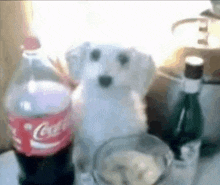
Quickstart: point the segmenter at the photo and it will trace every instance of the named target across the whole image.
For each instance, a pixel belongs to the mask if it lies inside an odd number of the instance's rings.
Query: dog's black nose
[[[103,87],[108,87],[112,82],[112,77],[111,76],[103,75],[104,76],[100,76],[99,79],[99,84]]]

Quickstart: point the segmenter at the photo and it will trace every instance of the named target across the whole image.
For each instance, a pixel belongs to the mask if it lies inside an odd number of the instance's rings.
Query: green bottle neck
[[[184,92],[190,94],[195,94],[200,92],[202,80],[201,78],[199,79],[192,79],[184,77],[184,81],[183,86]]]

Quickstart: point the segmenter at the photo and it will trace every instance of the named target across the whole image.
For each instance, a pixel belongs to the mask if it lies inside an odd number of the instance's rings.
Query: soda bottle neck
[[[20,65],[21,68],[30,70],[30,72],[36,68],[36,66],[40,67],[41,69],[46,67],[46,68],[50,69],[49,68],[54,71],[56,71],[56,69],[52,64],[47,57],[46,52],[45,54],[42,48],[35,50],[24,50],[22,54],[22,59]],[[34,68],[32,69],[27,69],[29,68]]]
[[[184,92],[188,94],[194,94],[199,93],[199,92],[201,88],[201,84],[202,80],[201,78],[199,79],[193,79],[185,77],[184,78]]]
[[[44,53],[42,48],[38,48],[40,49],[32,50],[24,50],[22,54],[22,57],[27,58],[39,58],[43,56],[45,57],[46,55]]]

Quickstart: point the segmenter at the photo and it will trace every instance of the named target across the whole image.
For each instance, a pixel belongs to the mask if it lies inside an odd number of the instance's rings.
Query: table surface
[[[196,176],[195,180],[194,185],[220,185],[220,152],[212,157],[208,158],[204,158],[200,159],[197,176]],[[0,184],[3,185],[18,185],[18,181],[17,177],[19,172],[19,167],[15,157],[15,155],[13,151],[9,151],[0,155]]]

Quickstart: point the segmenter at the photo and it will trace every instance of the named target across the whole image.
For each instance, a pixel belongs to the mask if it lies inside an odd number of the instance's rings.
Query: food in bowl
[[[163,171],[161,166],[159,164],[159,159],[156,158],[151,155],[142,153],[137,151],[121,151],[114,153],[106,158],[103,163],[102,168],[102,175],[105,180],[106,181],[110,183],[108,184],[119,185],[152,185],[158,180],[161,175]]]

